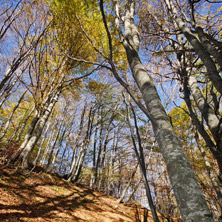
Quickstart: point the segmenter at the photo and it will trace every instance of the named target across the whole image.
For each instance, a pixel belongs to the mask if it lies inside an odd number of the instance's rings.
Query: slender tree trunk
[[[57,101],[61,91],[59,91],[51,98],[49,103],[47,107],[44,107],[44,111],[42,116],[40,117],[39,118],[32,133],[29,137],[28,141],[27,142],[24,146],[22,145],[19,150],[20,151],[19,153],[14,160],[14,161],[18,159],[21,160],[22,164],[22,167],[27,167],[28,163],[28,158],[34,148],[34,147],[36,143],[40,137],[44,127]]]
[[[56,147],[56,144],[59,138],[61,131],[63,123],[64,117],[60,122],[58,131],[57,132],[53,145],[51,149],[51,150],[48,161],[46,168],[46,171],[50,171],[52,166],[53,166],[52,161],[54,158],[55,153],[53,156],[54,151]]]
[[[59,167],[59,171],[61,175],[62,173],[62,167],[64,159],[65,154],[67,150],[67,145],[68,145],[70,141],[70,137],[69,137],[71,132],[74,121],[74,118],[71,123],[67,134],[68,140],[65,145],[65,147],[62,154],[61,159],[60,166]]]
[[[198,36],[206,51],[215,58],[217,62],[221,69],[222,69],[222,56],[217,50],[211,43],[208,39],[205,33],[204,32],[203,28],[202,28],[199,26],[198,26],[195,28],[198,34]],[[222,47],[221,43],[220,46],[221,47]]]
[[[46,160],[48,152],[50,148],[50,145],[56,133],[56,131],[54,128],[49,138],[48,139],[47,145],[46,146],[44,150],[44,152],[41,159],[40,164],[43,168],[44,167]]]
[[[74,166],[70,170],[68,174],[68,181],[77,182],[77,181],[79,178],[83,164],[84,159],[86,154],[87,149],[89,145],[91,136],[92,134],[93,122],[94,118],[94,114],[92,111],[92,107],[91,107],[89,112],[88,119],[87,131],[86,132],[82,142],[80,145],[80,150],[77,159],[76,159],[74,155],[72,162],[72,166]],[[83,120],[84,118],[84,114],[82,119]],[[84,110],[83,112],[85,112]]]
[[[146,194],[147,199],[152,213],[153,218],[155,222],[159,222],[158,216],[157,215],[156,208],[153,202],[153,200],[147,178],[146,167],[144,155],[143,150],[142,143],[139,131],[137,124],[136,115],[132,105],[130,104],[133,115],[136,131],[137,139],[138,141],[139,151],[136,144],[136,140],[135,140],[132,126],[130,122],[130,117],[128,105],[125,99],[125,103],[127,107],[127,116],[128,124],[130,128],[131,136],[134,148],[134,149],[138,162],[139,163],[142,175],[143,175],[145,188]]]
[[[121,196],[120,197],[118,201],[118,203],[122,203],[124,198],[126,195],[126,193],[131,184],[135,174],[136,174],[137,168],[139,163],[137,163],[134,170],[133,171],[126,186],[123,191]]]
[[[125,48],[129,65],[134,78],[141,92],[146,105],[149,117],[151,121],[156,138],[167,165],[168,172],[175,195],[182,217],[185,222],[199,221],[206,222],[211,222],[213,219],[205,200],[192,168],[184,152],[182,145],[174,131],[162,104],[153,81],[146,71],[140,60],[138,53],[139,47],[139,40],[138,31],[134,21],[134,1],[127,1],[124,19],[124,27],[125,33],[121,35],[121,28],[118,27],[120,23],[116,23],[121,36],[124,48]],[[120,18],[118,5],[117,6],[116,14],[117,19]],[[222,89],[219,83],[219,92]]]
[[[173,0],[165,0],[166,4],[171,15],[180,30],[184,35],[190,43],[200,58],[203,62],[207,70],[207,73],[209,78],[219,93],[222,94],[222,79],[220,76],[215,64],[208,51],[206,49],[205,51],[206,44],[204,48],[204,46],[198,39],[191,31],[186,25],[182,19],[178,14],[177,10],[172,1]],[[203,41],[201,34],[199,29],[199,36]]]
[[[56,153],[53,157],[51,165],[53,166],[55,162],[58,158],[59,153],[61,149],[63,140],[66,132],[66,128],[64,131],[63,129],[63,132],[60,139],[59,138],[59,143]]]
[[[136,184],[132,189],[132,190],[128,196],[127,197],[125,201],[123,202],[125,203],[129,202],[135,193],[136,191],[139,187],[143,179],[143,175],[141,174],[140,178],[139,178],[137,183]]]
[[[14,141],[16,136],[16,135],[21,127],[22,123],[23,123],[23,119],[24,119],[28,112],[30,107],[29,106],[23,114],[21,118],[21,121],[20,121],[15,129],[14,133],[12,135],[9,140],[9,142],[12,141]]]
[[[9,125],[12,120],[12,118],[15,112],[24,98],[25,95],[27,91],[27,89],[22,95],[17,103],[13,109],[9,117],[8,121],[7,121],[3,130],[3,131],[0,136],[0,140],[4,137],[8,129]]]
[[[86,149],[88,148],[84,147],[83,148],[84,144],[81,148],[81,150],[77,158],[76,160],[75,158],[75,164],[72,170],[69,174],[68,179],[68,181],[77,182],[77,181],[79,178],[83,163],[86,152]]]
[[[20,77],[23,73],[25,69],[22,69],[22,71],[20,71],[20,73],[16,75],[15,79],[10,78],[12,79],[12,83],[9,82],[7,86],[8,87],[4,87],[4,91],[1,93],[0,98],[0,109],[5,102],[10,96],[12,94],[12,90],[14,86],[15,86],[18,81]]]
[[[216,142],[218,135],[219,137],[218,133],[220,130],[220,119],[216,115],[214,111],[210,106],[204,97],[197,83],[196,79],[192,76],[190,76],[188,81],[190,89],[190,90],[197,105],[207,124]],[[222,162],[222,159],[221,160]]]
[[[44,136],[45,134],[44,138],[42,138],[41,142],[38,149],[38,152],[33,162],[33,165],[36,166],[38,161],[39,162],[40,162],[39,158],[42,150],[43,150],[43,145],[47,138],[47,136],[50,126],[51,128],[52,122],[49,121],[52,119],[52,115],[51,115],[44,133]]]
[[[70,170],[68,174],[68,178],[69,178],[76,166],[75,167],[76,163],[76,154],[78,150],[79,145],[79,141],[83,131],[83,127],[85,114],[86,113],[87,103],[85,103],[84,107],[81,114],[80,123],[77,135],[75,141],[75,145],[73,149],[72,161],[71,163]]]
[[[222,156],[222,152],[220,152],[220,151],[214,143],[204,128],[204,127],[200,122],[198,118],[194,112],[192,106],[190,98],[190,91],[188,87],[188,80],[186,70],[182,70],[182,73],[181,71],[183,81],[182,81],[184,93],[184,99],[188,108],[189,112],[194,124],[196,127],[198,131],[206,143],[216,160],[218,164],[219,170],[220,168],[220,173],[219,177],[221,178],[222,172],[222,160],[221,162]]]
[[[95,178],[96,171],[95,173],[96,169],[96,158],[97,142],[97,138],[98,126],[96,126],[94,136],[93,151],[93,163],[91,177],[90,183],[90,187],[93,187],[96,181]]]

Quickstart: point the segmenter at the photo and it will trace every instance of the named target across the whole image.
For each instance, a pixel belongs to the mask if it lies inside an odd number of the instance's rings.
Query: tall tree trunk
[[[194,49],[197,54],[203,62],[207,70],[207,72],[208,76],[212,83],[220,94],[222,94],[222,79],[220,76],[215,63],[211,57],[208,51],[205,49],[206,45],[203,45],[199,40],[191,31],[188,26],[187,26],[179,15],[175,6],[172,0],[165,0],[167,6],[169,11],[171,14],[171,16],[176,23],[181,32],[182,32]],[[201,34],[201,30],[199,30],[199,36],[202,41],[204,41],[202,38]]]
[[[35,145],[40,137],[44,127],[59,97],[61,90],[61,88],[50,100],[48,104],[44,108],[44,112],[42,112],[42,116],[39,117],[35,125],[35,127],[28,139],[26,143],[27,144],[21,144],[23,145],[19,148],[19,152],[16,157],[13,161],[20,160],[22,163],[22,167],[27,167],[28,163],[28,158],[34,148]]]
[[[222,160],[221,162],[222,156],[222,152],[217,147],[218,144],[214,144],[214,143],[207,132],[206,131],[204,127],[200,122],[200,121],[196,115],[193,110],[192,104],[190,98],[190,90],[188,86],[188,80],[187,73],[186,69],[182,69],[180,73],[182,81],[184,94],[184,99],[188,108],[190,117],[192,118],[193,122],[197,129],[200,134],[206,143],[216,160],[218,164],[218,166],[220,170],[219,178],[222,178]],[[220,139],[220,136],[217,137],[219,137],[216,142]]]
[[[203,95],[202,92],[199,87],[196,80],[193,76],[190,76],[188,81],[190,89],[190,90],[192,93],[194,99],[199,109],[209,128],[216,142],[219,135],[218,135],[221,130],[220,128],[222,128],[222,124],[219,123],[221,122],[220,120],[206,100]],[[222,162],[222,159],[221,160]]]
[[[87,104],[86,102],[82,111],[80,119],[80,123],[77,135],[75,141],[73,149],[72,159],[70,169],[68,174],[68,178],[70,178],[71,175],[74,170],[75,170],[76,166],[76,160],[78,157],[76,156],[78,149],[78,148],[81,150],[81,146],[80,148],[79,147],[80,146],[80,141],[79,141],[82,134],[84,128],[83,127],[84,121],[87,105]]]
[[[94,136],[93,151],[93,163],[91,176],[90,183],[90,187],[93,187],[96,181],[95,174],[96,176],[96,155],[97,145],[97,141],[98,137],[97,139],[98,126],[96,126]]]
[[[120,25],[121,24],[118,4],[116,2],[116,25],[119,32],[121,40],[126,51],[128,62],[134,78],[141,92],[147,108],[148,114],[152,124],[155,135],[163,156],[166,162],[169,175],[178,205],[184,222],[198,221],[207,222],[214,221],[205,200],[192,168],[184,152],[182,145],[174,131],[162,104],[153,81],[146,71],[140,60],[138,53],[139,49],[139,37],[137,28],[134,22],[135,1],[130,1],[126,1],[126,8],[123,21],[124,23],[124,36]],[[112,57],[111,56],[110,61],[114,72],[116,72],[113,62],[111,61]],[[104,11],[102,11],[104,21]],[[222,87],[218,89],[221,91]],[[107,30],[108,36],[110,35]],[[111,53],[112,47],[110,46]],[[107,29],[107,23],[106,25],[106,31]]]
[[[44,150],[40,163],[41,166],[44,167],[46,160],[48,152],[50,148],[50,145],[56,133],[56,131],[54,128],[49,138],[48,137],[48,141]]]
[[[87,149],[89,145],[91,136],[92,135],[92,131],[94,118],[94,112],[92,111],[92,107],[91,107],[88,115],[88,119],[87,130],[83,139],[82,143],[80,145],[80,150],[77,158],[74,156],[71,163],[73,167],[70,170],[68,174],[68,180],[76,183],[79,178],[83,164],[84,159],[86,154]],[[84,114],[82,119],[83,120],[84,118]],[[84,110],[83,112],[85,112]]]
[[[45,169],[47,170],[45,171],[50,171],[52,166],[52,160],[54,159],[54,155],[56,154],[53,154],[56,147],[56,144],[58,140],[59,136],[61,132],[61,130],[63,123],[63,121],[64,117],[61,122],[60,120],[60,125],[55,138],[53,145],[51,148],[51,151],[49,157],[48,162]]]
[[[44,138],[42,138],[41,142],[38,149],[38,152],[33,162],[33,165],[36,166],[38,161],[39,161],[39,159],[41,152],[43,148],[43,145],[46,140],[48,131],[50,127],[51,124],[49,120],[48,123],[44,134],[45,134]]]
[[[133,115],[136,131],[137,138],[138,142],[139,150],[138,150],[136,142],[136,139],[134,138],[134,134],[132,126],[130,122],[130,117],[129,108],[127,103],[125,99],[125,103],[127,107],[127,114],[128,124],[130,128],[131,136],[134,148],[135,153],[139,164],[140,166],[141,172],[143,176],[146,194],[147,199],[152,213],[153,218],[155,222],[159,222],[158,216],[157,215],[156,208],[153,202],[153,200],[147,178],[146,167],[144,155],[143,150],[142,143],[138,127],[137,122],[136,115],[132,105],[130,104]]]
[[[199,27],[201,26],[198,26],[194,29],[197,31],[199,39],[200,39],[200,41],[203,45],[206,51],[215,58],[218,64],[219,65],[221,70],[222,70],[222,56],[215,47],[211,43],[208,39],[206,33],[205,34],[203,28]],[[221,47],[222,47],[221,43],[220,46]]]

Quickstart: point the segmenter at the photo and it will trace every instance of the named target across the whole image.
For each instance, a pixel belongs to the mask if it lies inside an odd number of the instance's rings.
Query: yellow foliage
[[[106,86],[106,84],[99,82],[92,80],[94,81],[88,81],[88,86],[89,90],[94,91],[92,92],[98,93],[102,91]]]

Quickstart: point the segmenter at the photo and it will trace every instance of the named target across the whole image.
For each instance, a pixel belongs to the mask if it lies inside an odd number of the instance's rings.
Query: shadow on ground
[[[150,212],[135,205],[130,206],[125,206],[118,204],[116,199],[105,195],[103,193],[94,191],[85,186],[76,186],[56,176],[44,173],[45,172],[37,173],[33,172],[29,174],[13,169],[3,169],[0,173],[0,221],[8,221],[13,222],[22,221],[26,221],[30,222],[35,221],[78,221],[88,221],[92,222],[95,221],[99,222],[110,221],[130,221],[153,221],[150,216]]]

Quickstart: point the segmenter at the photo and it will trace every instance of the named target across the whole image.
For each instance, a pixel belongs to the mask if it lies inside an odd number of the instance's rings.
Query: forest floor
[[[43,172],[22,172],[15,169],[6,168],[4,169],[0,169],[0,221],[16,222],[18,221],[37,222],[58,222],[62,221],[73,222],[81,222],[85,221],[92,222],[136,222],[153,221],[150,211],[140,206],[133,204],[126,206],[119,204],[115,198],[108,196],[101,192],[94,191],[88,187],[80,185],[75,185],[57,176]]]

